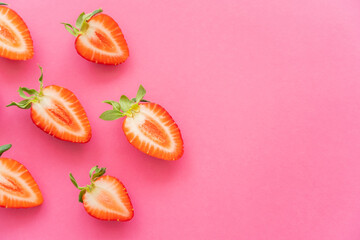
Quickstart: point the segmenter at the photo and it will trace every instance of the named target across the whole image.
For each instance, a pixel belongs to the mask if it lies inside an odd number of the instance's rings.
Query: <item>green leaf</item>
[[[73,183],[75,187],[79,189],[79,187],[75,179],[71,173],[69,174],[71,182]]]
[[[5,3],[4,3],[0,3],[0,5],[9,5]]]
[[[118,102],[110,100],[107,100],[102,102],[105,103],[109,104],[113,106],[114,110],[116,110],[120,111],[121,109],[120,104]]]
[[[84,18],[83,18],[85,14],[84,12],[82,13],[81,13],[76,21],[76,26],[79,30],[80,29],[82,24],[84,20]]]
[[[24,87],[25,88],[20,87],[18,91],[21,97],[23,97],[25,99],[32,99],[32,95],[36,94],[37,92],[37,91],[33,89],[29,89]],[[30,95],[31,96],[27,96],[24,92],[24,91]]]
[[[121,109],[123,112],[127,112],[130,108],[132,104],[132,102],[124,95],[122,95],[119,102],[120,104]]]
[[[141,99],[140,102],[150,102],[150,101],[143,99]],[[136,98],[132,98],[131,101],[134,101],[132,102],[136,103]]]
[[[82,199],[84,194],[86,193],[86,189],[84,189],[80,191],[79,196],[79,202],[83,203],[83,199]]]
[[[107,121],[115,120],[120,118],[124,116],[124,114],[116,110],[110,110],[106,111],[100,115],[100,118]]]
[[[40,87],[40,93],[42,93],[43,83],[43,69],[39,64],[39,67],[41,71],[41,76],[39,77]]]
[[[140,85],[140,86],[137,93],[136,98],[136,103],[139,103],[145,95],[146,93],[146,91],[142,85]]]
[[[31,89],[24,87],[21,89],[30,95],[33,95],[37,93],[38,93],[35,89]]]
[[[7,145],[0,146],[0,156],[5,152],[11,148],[13,146],[11,144],[7,144]]]
[[[32,98],[26,95],[25,94],[21,86],[18,91],[20,96],[25,99],[29,99]]]
[[[94,166],[93,169],[92,167],[89,173],[90,179],[92,176],[93,172],[97,170],[98,168],[98,166]]]
[[[103,176],[101,175],[105,174],[106,170],[106,168],[100,168],[102,169],[97,169],[96,174],[95,172],[92,176],[92,181],[96,180],[97,178]]]
[[[23,100],[17,103],[18,102],[13,102],[6,106],[7,107],[12,106],[16,106],[22,109],[29,109],[31,106],[32,101],[29,99],[25,99],[27,100]]]
[[[66,23],[62,23],[60,24],[64,24],[65,27],[67,31],[76,37],[78,36],[79,32],[79,30],[73,27],[71,24]]]
[[[98,13],[101,13],[103,11],[100,7],[100,9],[95,10],[91,13],[84,15],[83,19],[86,21],[87,21],[92,17]]]

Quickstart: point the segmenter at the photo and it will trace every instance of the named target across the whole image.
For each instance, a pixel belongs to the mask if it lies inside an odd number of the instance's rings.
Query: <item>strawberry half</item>
[[[97,63],[112,65],[117,65],[124,62],[129,57],[129,50],[126,41],[120,28],[116,22],[109,16],[105,14],[100,14],[103,9],[98,9],[89,14],[81,13],[76,22],[76,27],[74,27],[70,24],[66,23],[62,23],[69,32],[76,37],[75,47],[79,55],[88,60]]]
[[[30,89],[23,87],[19,87],[19,93],[25,100],[18,102],[13,102],[6,107],[16,106],[22,109],[27,109],[31,108],[31,117],[34,124],[47,133],[55,137],[65,141],[84,143],[88,142],[91,138],[91,128],[87,117],[85,111],[76,96],[68,89],[54,85],[43,87],[43,72],[41,66],[41,75],[39,79],[40,85],[40,90],[39,92],[34,89]]]
[[[167,111],[162,107],[160,105],[143,100],[146,90],[140,85],[136,98],[130,99],[123,95],[121,97],[119,102],[113,101],[103,101],[113,106],[113,110],[108,110],[99,117],[104,120],[114,120],[122,117],[126,117],[123,123],[123,130],[128,141],[139,150],[151,156],[166,160],[178,160],[183,154],[183,142],[179,128]]]
[[[70,172],[70,178],[75,187],[81,190],[79,196],[79,202],[83,203],[86,211],[92,216],[101,220],[128,221],[133,218],[134,212],[131,202],[125,187],[117,178],[107,175],[103,176],[106,171],[106,168],[99,168],[96,166],[90,170],[89,176],[90,174],[91,183],[85,187],[79,187],[73,175]]]
[[[16,161],[12,159],[6,158],[0,158],[0,207],[11,208],[28,208],[38,206],[43,203],[43,198],[39,188],[37,184],[27,169],[23,165]],[[6,151],[10,149],[12,145],[8,144],[9,145],[0,146],[0,156]]]
[[[13,60],[27,60],[32,58],[34,54],[33,47],[33,42],[29,32],[28,28],[23,20],[16,12],[9,8],[5,6],[5,3],[0,3],[0,56],[6,58]]]

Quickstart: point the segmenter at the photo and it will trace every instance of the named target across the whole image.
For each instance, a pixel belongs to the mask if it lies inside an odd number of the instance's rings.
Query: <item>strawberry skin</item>
[[[123,130],[127,139],[134,147],[147,154],[154,157],[166,160],[178,160],[183,154],[183,142],[179,128],[167,111],[159,105],[154,103],[139,103],[140,110],[137,114],[136,112],[133,117],[126,117],[123,123]]]
[[[0,9],[0,56],[6,58],[13,60],[27,60],[32,58],[34,54],[33,47],[33,42],[29,32],[28,28],[23,20],[16,12],[9,8],[1,4]]]
[[[43,79],[42,68],[40,67],[41,71],[41,75],[39,80],[40,84],[40,91],[36,91],[35,89],[21,88],[19,90],[19,95],[26,99],[18,103],[13,101],[9,106],[16,106],[22,109],[27,109],[31,108],[31,118],[35,125],[37,126],[45,132],[61,140],[79,143],[87,143],[91,138],[91,128],[87,117],[85,111],[76,96],[68,89],[54,85],[43,87]]]
[[[125,117],[123,124],[123,131],[128,141],[139,150],[151,156],[165,160],[176,160],[182,157],[184,150],[182,136],[179,128],[170,115],[164,108],[157,104],[143,99],[146,91],[141,84],[137,93],[136,98],[130,99],[124,95],[122,95],[119,102],[108,100],[103,102],[112,105],[113,109],[103,112],[99,118],[109,121]]]
[[[75,47],[78,54],[87,60],[92,62],[109,65],[117,65],[124,62],[129,57],[129,49],[123,34],[119,26],[114,19],[107,15],[101,13],[103,9],[99,9],[89,14],[82,13],[76,21],[76,27],[66,23],[63,23],[69,32],[76,37],[75,43]]]
[[[85,210],[92,216],[101,220],[124,221],[128,221],[132,219],[134,215],[133,208],[130,199],[126,190],[124,186],[117,178],[110,176],[106,175],[99,178],[94,182],[95,187],[92,191],[86,192],[83,196],[83,201]]]
[[[94,16],[88,21],[89,27],[87,31],[83,34],[79,35],[76,39],[75,43],[75,47],[79,55],[88,60],[92,62],[110,65],[117,65],[124,62],[128,58],[129,54],[129,50],[125,39],[123,35],[121,30],[116,22],[109,16],[105,14],[99,14]]]
[[[73,175],[70,172],[70,179],[76,188],[80,189],[79,202],[83,203],[85,209],[88,214],[100,220],[115,221],[128,221],[132,219],[134,215],[134,210],[129,196],[123,184],[116,178],[108,175],[104,175],[106,168],[99,168],[95,165],[90,171],[91,184],[84,187],[79,187]]]
[[[28,208],[38,206],[43,203],[43,198],[39,188],[37,184],[32,176],[28,170],[20,163],[12,159],[6,158],[0,158],[0,207],[11,208]],[[0,155],[11,147],[11,145],[7,145],[10,146],[5,150],[1,150],[4,146],[0,146]]]
[[[48,86],[43,89],[43,93],[44,95],[40,101],[32,104],[31,111],[31,117],[34,124],[47,133],[59,139],[72,142],[85,143],[91,139],[91,128],[87,117],[85,111],[76,96],[69,90],[65,88],[53,85],[52,86]]]

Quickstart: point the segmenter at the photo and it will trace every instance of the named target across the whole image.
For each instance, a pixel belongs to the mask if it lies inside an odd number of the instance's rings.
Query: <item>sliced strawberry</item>
[[[7,106],[11,106],[14,105],[24,109],[27,109],[31,107],[31,117],[35,125],[36,125],[47,133],[59,139],[72,142],[85,143],[89,141],[91,137],[91,130],[89,122],[85,112],[79,101],[71,91],[65,88],[53,85],[42,88],[42,76],[41,74],[40,81],[41,84],[40,93],[33,89],[21,88],[19,90],[20,95],[26,99],[18,103],[13,102]],[[25,95],[24,91],[30,95],[30,97]]]
[[[100,9],[88,14],[82,13],[79,17],[76,23],[77,29],[69,24],[65,24],[66,29],[72,34],[77,37],[75,43],[75,47],[79,55],[90,61],[103,64],[116,65],[124,62],[129,57],[129,50],[123,34],[117,23],[109,16],[105,14],[98,14],[103,11]]]
[[[132,117],[126,117],[123,123],[123,130],[129,142],[139,150],[151,156],[166,160],[175,160],[180,158],[183,153],[183,142],[179,128],[167,111],[159,105],[154,103],[139,103],[140,110]]]
[[[97,63],[116,65],[124,62],[128,58],[129,54],[129,50],[125,39],[123,35],[121,30],[116,22],[109,16],[105,14],[99,14],[92,17],[88,22],[89,26],[88,30],[84,33],[78,36],[76,40],[75,45],[77,51],[81,56],[90,61]]]
[[[146,103],[140,103],[146,92],[141,85],[136,98],[130,100],[125,96],[120,97],[120,102],[110,101],[105,101],[113,106],[113,110],[106,111],[99,117],[105,120],[113,120],[124,116],[126,117],[123,123],[123,130],[129,142],[139,150],[151,156],[166,160],[178,160],[183,154],[183,142],[180,131],[177,125],[169,114],[164,108],[157,104],[148,102]]]
[[[26,208],[38,206],[42,204],[43,198],[39,188],[37,184],[27,169],[23,165],[16,161],[12,159],[6,158],[0,158],[0,206],[7,208]],[[9,149],[11,145],[0,146],[0,155],[5,151]]]
[[[6,6],[2,5],[0,8],[0,56],[13,60],[26,60],[32,58],[34,54],[33,47],[33,42],[30,35],[28,28],[22,18],[14,11]]]
[[[65,141],[85,143],[89,141],[91,137],[91,128],[84,109],[74,94],[70,90],[58,86],[52,85],[53,86],[48,86],[43,89],[43,97],[37,102],[32,103],[31,112],[31,117],[34,123],[45,132],[58,138]]]
[[[74,185],[81,191],[79,197],[79,201],[83,203],[86,211],[92,216],[101,220],[127,221],[133,219],[134,211],[130,199],[126,190],[123,184],[116,178],[108,175],[104,176],[103,175],[106,169],[104,168],[99,169],[96,165],[96,167],[92,168],[90,172],[91,184],[84,187],[79,187],[71,173],[70,178]]]
[[[126,221],[132,219],[133,215],[133,208],[131,204],[130,199],[123,184],[116,178],[111,176],[103,176],[94,181],[94,187],[91,191],[87,192],[83,195],[83,201],[85,209],[90,215],[102,220],[117,220]]]

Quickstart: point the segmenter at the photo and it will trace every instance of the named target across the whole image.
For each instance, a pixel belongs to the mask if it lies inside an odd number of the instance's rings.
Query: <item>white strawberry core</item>
[[[15,187],[16,189],[16,185],[15,185],[6,178],[4,176],[0,175],[0,185],[6,186],[6,187],[14,189]]]

